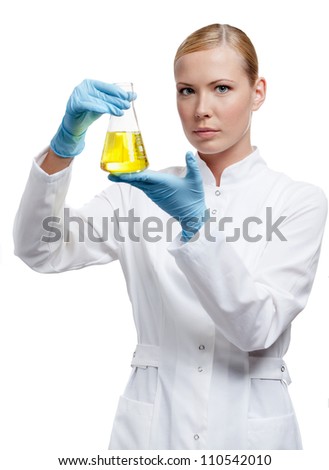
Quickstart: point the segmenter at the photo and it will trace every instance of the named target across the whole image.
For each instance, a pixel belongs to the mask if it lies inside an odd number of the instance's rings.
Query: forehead
[[[232,48],[228,46],[221,46],[214,48],[190,53],[181,57],[176,61],[174,69],[176,82],[191,83],[201,80],[210,83],[211,81],[218,80],[222,78],[230,79],[236,81],[240,78],[247,78],[247,76],[243,66],[243,58]]]

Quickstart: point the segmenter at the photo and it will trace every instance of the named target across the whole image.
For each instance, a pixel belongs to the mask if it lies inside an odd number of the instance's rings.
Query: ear
[[[252,111],[255,111],[259,109],[265,100],[266,96],[266,83],[265,78],[261,77],[256,80],[254,87],[254,94],[252,107]]]

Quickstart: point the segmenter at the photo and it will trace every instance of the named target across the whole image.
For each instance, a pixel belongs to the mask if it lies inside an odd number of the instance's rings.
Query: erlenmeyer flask
[[[101,160],[101,168],[106,171],[112,173],[122,173],[142,171],[148,167],[148,162],[140,130],[138,124],[133,100],[129,109],[124,111],[123,115],[119,117],[111,115],[110,117]],[[115,84],[126,91],[133,91],[133,83],[117,83]]]

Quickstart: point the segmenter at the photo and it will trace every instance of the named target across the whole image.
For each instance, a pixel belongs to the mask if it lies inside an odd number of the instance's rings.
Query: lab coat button
[[[205,346],[201,344],[200,346],[199,344],[199,350],[205,350]]]
[[[203,368],[202,367],[198,367],[198,370],[200,373],[203,372]]]
[[[282,365],[281,370],[281,372],[284,372],[285,371],[285,367],[286,366]]]
[[[195,434],[194,437],[195,440],[198,440],[199,439],[199,435],[197,434]]]
[[[213,209],[212,212],[212,214],[216,214],[217,213],[217,209]]]
[[[217,191],[216,189],[215,194],[217,196],[221,195],[221,193],[218,189]]]

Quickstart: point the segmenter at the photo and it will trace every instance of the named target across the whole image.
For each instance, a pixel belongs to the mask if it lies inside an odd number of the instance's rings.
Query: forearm
[[[69,186],[72,167],[64,168],[51,176],[41,169],[38,163],[43,157],[44,152],[33,164],[15,219],[13,235],[14,239],[15,253],[20,258],[30,267],[38,272],[45,273],[62,272],[94,264],[104,264],[117,258],[118,247],[113,224],[109,224],[109,231],[106,238],[102,243],[104,214],[108,214],[108,221],[113,217],[113,208],[109,201],[110,197],[98,195],[78,210],[65,206],[65,199]],[[114,186],[113,199],[115,207],[121,205],[121,193]],[[92,219],[92,226],[88,221]]]
[[[50,252],[50,248],[54,248],[57,243],[48,244],[42,241],[42,237],[49,234],[44,228],[46,220],[57,220],[56,217],[62,222],[62,212],[66,195],[69,185],[71,171],[63,169],[63,171],[51,176],[41,169],[36,161],[33,164],[15,219],[13,237],[14,235],[15,254],[21,258],[24,262],[34,269],[39,266],[41,271],[51,271],[47,265]]]
[[[49,175],[55,174],[56,173],[68,167],[71,163],[74,157],[70,158],[64,158],[59,156],[51,149],[50,148],[45,158],[40,167],[44,171]]]
[[[291,198],[283,210],[287,215],[281,227],[287,241],[275,237],[255,251],[256,243],[249,247],[242,244],[240,250],[227,241],[223,232],[218,232],[216,241],[209,240],[201,228],[199,240],[183,244],[174,243],[169,250],[175,258],[177,264],[193,288],[203,306],[223,335],[240,349],[247,351],[269,348],[289,325],[294,318],[305,306],[312,287],[319,257],[322,237],[326,218],[327,204],[325,197],[321,190],[304,184]],[[253,251],[256,258],[261,253],[256,264],[247,262],[247,254]]]
[[[281,326],[285,319],[276,317],[274,304],[270,289],[268,290],[254,280],[246,268],[243,261],[235,252],[230,245],[223,240],[212,242],[201,236],[200,240],[183,244],[179,247],[176,240],[169,250],[174,257],[179,268],[183,272],[203,306],[223,336],[241,350],[250,351],[267,348],[274,342],[287,325]],[[286,298],[280,299],[281,303],[287,305],[291,299],[288,294]],[[293,318],[287,318],[287,322]]]

